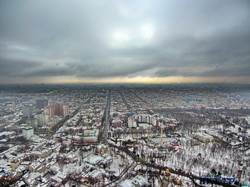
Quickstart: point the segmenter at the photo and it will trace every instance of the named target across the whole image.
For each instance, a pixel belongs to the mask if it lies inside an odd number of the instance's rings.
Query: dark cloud
[[[0,58],[0,74],[1,76],[10,77],[26,76],[27,73],[29,73],[31,68],[37,67],[41,64],[37,63],[31,62],[19,60],[12,60]]]
[[[122,2],[113,0],[103,1],[66,1],[62,0],[48,1],[33,1],[29,0],[24,3],[20,1],[12,1],[2,0],[0,4],[0,77],[26,77],[67,76],[100,78],[105,77],[122,77],[145,76],[157,77],[174,76],[250,76],[250,3],[246,0],[240,0],[236,1],[230,0],[219,1],[215,0],[195,1],[187,0],[167,1],[163,0],[158,2],[147,0]]]

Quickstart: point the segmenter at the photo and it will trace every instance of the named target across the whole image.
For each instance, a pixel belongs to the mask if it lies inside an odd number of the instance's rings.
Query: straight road
[[[99,141],[100,139],[103,143],[107,143],[109,125],[110,115],[111,99],[111,91],[109,88],[108,93],[107,101],[103,117],[102,124],[102,129],[99,135]]]
[[[123,92],[122,91],[118,91],[119,94],[121,95],[123,102],[126,106],[129,111],[132,111],[132,109],[130,105],[128,103],[124,96]]]

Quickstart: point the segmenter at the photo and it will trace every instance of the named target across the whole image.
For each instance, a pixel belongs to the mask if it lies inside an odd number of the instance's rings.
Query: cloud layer
[[[130,0],[126,1],[109,0],[105,1],[69,1],[59,0],[51,1],[47,0],[37,1],[28,0],[27,2],[2,0],[0,5],[0,77],[3,81],[9,78],[15,79],[23,78],[31,80],[38,77],[60,77],[67,76],[79,78],[113,78],[122,77],[126,78],[139,76],[150,77],[190,76],[203,77],[235,77],[250,76],[250,3],[246,0],[224,0],[220,1],[214,0],[195,1],[187,0],[152,1],[147,0],[135,1]]]

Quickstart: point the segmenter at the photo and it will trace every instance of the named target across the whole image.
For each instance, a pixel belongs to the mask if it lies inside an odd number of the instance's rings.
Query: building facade
[[[57,116],[66,117],[68,114],[69,116],[69,105],[61,104],[55,104],[47,108],[45,113],[50,117],[48,118],[54,118],[52,117]]]

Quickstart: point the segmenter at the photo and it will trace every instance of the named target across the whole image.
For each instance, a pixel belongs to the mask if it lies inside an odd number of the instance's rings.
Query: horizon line
[[[186,85],[190,84],[195,85],[202,84],[206,84],[213,85],[211,84],[218,85],[223,85],[221,84],[228,85],[250,85],[250,83],[246,83],[228,82],[191,82],[173,83],[128,83],[110,82],[81,82],[83,83],[78,82],[74,82],[70,83],[66,82],[67,83],[0,83],[0,85],[86,85],[107,85]]]

